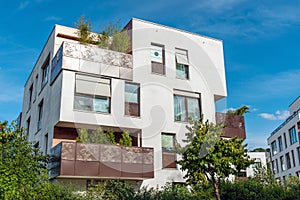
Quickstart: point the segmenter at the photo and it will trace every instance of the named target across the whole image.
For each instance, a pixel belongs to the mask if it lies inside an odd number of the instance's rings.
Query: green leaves
[[[217,187],[220,182],[220,180],[236,174],[242,169],[246,169],[252,162],[247,155],[247,150],[243,144],[243,140],[237,138],[223,139],[220,137],[222,133],[223,124],[212,124],[207,121],[203,122],[203,115],[198,122],[192,122],[191,126],[187,127],[189,131],[186,135],[187,139],[183,141],[188,143],[184,149],[186,150],[182,154],[182,160],[177,162],[181,165],[181,169],[187,171],[186,177],[188,182],[193,184],[197,183],[200,184],[203,182],[209,181],[214,186],[217,198]]]
[[[27,141],[27,134],[13,123],[9,126],[7,122],[1,123],[0,121],[0,136],[1,140],[0,145],[0,199],[34,199],[38,192],[43,186],[44,181],[47,181],[48,176],[48,172],[46,168],[47,157],[33,147],[33,144]]]

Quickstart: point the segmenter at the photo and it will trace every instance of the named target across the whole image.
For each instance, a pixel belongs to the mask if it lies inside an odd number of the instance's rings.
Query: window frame
[[[73,105],[73,109],[77,111],[81,111],[94,112],[104,114],[110,114],[111,112],[111,100],[112,96],[111,93],[111,79],[101,77],[97,77],[79,74],[76,74],[75,78],[74,99]],[[76,82],[79,80],[82,82],[90,82],[95,85],[100,84],[105,84],[109,85],[109,96],[99,95],[95,94],[93,95],[88,92],[90,91],[86,91],[86,93],[78,92],[77,91],[78,83],[80,82]],[[103,111],[97,110],[95,108],[95,104],[96,106],[95,100],[101,100],[99,99],[105,100],[109,103],[103,105],[107,106],[107,111]],[[83,101],[85,105],[80,105],[79,101]],[[90,104],[86,104],[87,100],[91,103]],[[85,109],[85,107],[88,107],[89,105],[90,109]],[[104,83],[105,81],[110,83]],[[92,80],[87,80],[90,79]]]
[[[189,112],[189,104],[188,100],[191,99],[196,99],[198,102],[198,106],[199,114],[198,119],[192,119],[194,120],[198,120],[200,118],[201,114],[201,99],[200,94],[196,94],[199,96],[197,97],[185,96],[183,95],[174,93],[173,95],[173,99],[174,105],[173,104],[174,114],[174,121],[177,122],[188,122],[189,120],[190,115]],[[184,120],[179,119],[178,121],[176,118],[176,112],[175,105],[176,107],[175,102],[176,104],[175,99],[177,97],[185,98],[184,99],[184,104],[185,116]]]
[[[176,77],[177,79],[188,80],[190,79],[189,60],[188,51],[183,49],[175,48],[175,56],[176,72]],[[182,63],[178,62],[178,59],[177,58],[180,51],[183,52],[185,52],[186,56],[185,54],[187,61],[187,63]],[[178,67],[180,67],[184,69],[185,75],[184,77],[179,76],[178,71]]]
[[[292,145],[296,143],[297,143],[298,139],[297,138],[296,128],[294,125],[293,127],[289,129],[290,144]]]
[[[282,138],[280,135],[278,138],[279,150],[279,152],[283,151],[283,145]]]
[[[153,49],[152,47],[157,47],[162,48],[162,63],[154,61],[152,61],[152,57],[150,55],[151,67],[151,72],[152,74],[165,76],[166,75],[165,58],[165,46],[160,44],[155,43],[151,43],[151,51],[150,54],[152,54],[152,49]],[[156,70],[160,68],[161,68],[160,70]]]
[[[49,77],[50,61],[50,54],[49,54],[43,64],[41,68],[42,72],[41,86],[41,90],[43,89],[48,82]]]
[[[41,129],[43,125],[43,121],[44,105],[44,100],[42,99],[38,105],[38,121],[37,126],[38,124],[37,129],[38,131],[41,130]]]
[[[139,83],[129,82],[125,82],[124,89],[124,115],[127,116],[136,117],[140,117],[141,113],[141,109],[140,92],[141,92],[140,85]],[[138,90],[137,91],[137,102],[131,102],[126,100],[126,93],[127,95],[126,89],[126,85],[133,85],[137,87],[134,91]],[[136,112],[132,112],[130,111],[134,110],[137,109],[137,111]]]
[[[278,152],[276,140],[274,140],[271,144],[272,155],[276,155]]]
[[[28,111],[30,109],[33,101],[33,91],[34,87],[33,89],[34,84],[32,83],[29,89],[29,96],[28,107]]]
[[[165,169],[177,169],[176,158],[175,146],[176,142],[176,134],[174,133],[170,133],[162,132],[161,135],[161,142],[162,160],[162,168]],[[167,149],[163,148],[163,135],[170,136],[171,136],[172,140],[172,147],[171,149]]]
[[[287,169],[291,169],[291,165],[292,167],[291,162],[290,156],[288,151],[285,155],[286,165]]]

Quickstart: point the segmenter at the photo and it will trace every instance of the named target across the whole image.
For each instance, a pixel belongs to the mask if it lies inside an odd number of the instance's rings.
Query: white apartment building
[[[271,166],[277,180],[283,182],[283,184],[289,175],[296,176],[300,178],[300,145],[299,141],[300,119],[300,97],[298,97],[289,107],[290,112],[290,116],[277,128],[272,132],[270,137],[267,140],[271,150],[270,152],[271,156]]]
[[[46,153],[51,155],[50,174],[52,179],[75,182],[80,185],[85,186],[90,180],[111,179],[119,179],[130,180],[142,186],[150,186],[155,187],[163,185],[168,182],[184,182],[183,173],[175,162],[178,157],[174,152],[170,151],[174,147],[175,139],[181,143],[187,131],[188,117],[199,119],[201,113],[205,118],[215,123],[216,119],[215,102],[227,96],[222,41],[192,33],[137,19],[132,19],[126,26],[131,41],[130,48],[126,54],[100,48],[96,45],[79,43],[76,29],[59,25],[55,25],[25,85],[21,125],[29,131],[29,141],[35,141],[37,146]],[[117,141],[123,131],[129,131],[133,142],[132,147],[113,145],[88,144],[75,142],[80,128],[92,130],[101,127],[106,130],[113,130]],[[242,137],[245,137],[243,117],[239,122],[228,129],[237,128],[242,130]]]
[[[247,154],[249,155],[250,159],[254,161],[254,163],[249,166],[246,170],[246,177],[254,177],[255,175],[255,170],[260,167],[264,167],[265,168],[267,167],[266,152],[248,152]]]

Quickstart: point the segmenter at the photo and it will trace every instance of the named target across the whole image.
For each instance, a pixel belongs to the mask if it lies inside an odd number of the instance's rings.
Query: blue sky
[[[17,1],[8,1],[0,9],[1,24],[0,33],[0,121],[15,119],[21,110],[24,84],[55,23],[72,27],[79,16],[84,15],[90,19],[95,31],[101,30],[108,22],[120,20],[123,26],[133,17],[151,21],[223,40],[228,92],[228,97],[224,103],[229,108],[236,108],[245,104],[251,107],[251,113],[245,115],[247,134],[247,142],[250,149],[267,146],[266,139],[270,134],[288,115],[288,105],[299,95],[300,65],[299,53],[300,39],[300,1],[291,0],[287,1],[269,0],[254,1],[248,0],[207,0],[203,1],[187,0],[183,1],[179,0],[149,1],[132,0],[96,1],[87,0],[59,1],[49,0]]]

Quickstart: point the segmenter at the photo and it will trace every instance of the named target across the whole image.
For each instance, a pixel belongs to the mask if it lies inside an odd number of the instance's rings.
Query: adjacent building
[[[29,141],[36,141],[36,146],[41,148],[43,152],[51,155],[50,173],[51,179],[72,182],[85,186],[92,180],[113,179],[121,179],[135,183],[141,186],[149,185],[155,187],[163,185],[168,182],[184,182],[183,173],[175,162],[178,157],[173,151],[175,140],[182,144],[190,116],[197,121],[202,113],[206,118],[213,122],[227,120],[227,127],[230,131],[235,130],[238,136],[245,138],[244,120],[242,116],[228,116],[224,114],[216,114],[215,102],[227,96],[222,41],[192,33],[137,19],[132,19],[125,27],[130,38],[130,47],[126,53],[122,53],[101,48],[93,44],[79,44],[77,30],[73,28],[57,25],[53,29],[25,85],[21,124],[29,133]],[[78,130],[82,128],[93,130],[100,127],[105,131],[113,131],[117,144],[123,132],[129,132],[132,139],[132,146],[126,146],[102,144],[91,144],[75,142],[78,135]],[[225,131],[225,138],[234,136]]]
[[[300,178],[300,145],[299,141],[300,123],[300,97],[298,97],[289,107],[290,112],[290,116],[277,128],[273,131],[267,141],[270,148],[270,157],[271,166],[277,180],[284,183],[289,175],[296,176]]]

